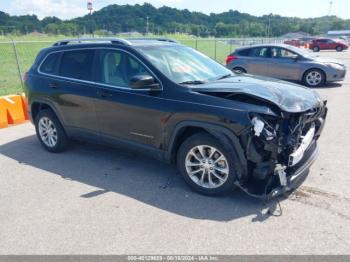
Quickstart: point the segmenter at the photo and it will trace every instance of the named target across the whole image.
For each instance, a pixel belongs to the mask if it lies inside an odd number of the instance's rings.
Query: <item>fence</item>
[[[53,41],[6,41],[0,42],[0,96],[10,94],[14,94],[23,92],[22,85],[22,75],[29,69],[38,53],[41,49],[52,45]],[[265,43],[278,43],[282,41],[281,39],[252,39],[254,38],[246,39],[199,39],[195,38],[193,39],[182,39],[178,41],[185,45],[187,45],[196,49],[221,63],[224,63],[226,57],[236,48],[240,46]]]

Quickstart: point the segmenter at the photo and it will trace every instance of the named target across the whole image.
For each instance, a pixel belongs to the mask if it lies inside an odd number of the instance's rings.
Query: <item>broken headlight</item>
[[[253,115],[251,120],[252,124],[253,131],[255,136],[260,137],[266,140],[266,141],[270,141],[276,138],[277,134],[276,130],[278,127],[278,125],[276,124],[271,123],[271,120],[269,121],[266,120],[262,117],[258,115]]]

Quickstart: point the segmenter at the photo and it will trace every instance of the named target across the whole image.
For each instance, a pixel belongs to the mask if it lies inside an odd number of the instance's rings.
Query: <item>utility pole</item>
[[[329,16],[331,13],[332,9],[333,1],[330,1],[329,3],[329,7],[327,16]]]
[[[268,17],[268,38],[270,38],[271,32],[271,13]]]
[[[146,19],[146,35],[148,35],[149,31],[149,16],[147,16]]]

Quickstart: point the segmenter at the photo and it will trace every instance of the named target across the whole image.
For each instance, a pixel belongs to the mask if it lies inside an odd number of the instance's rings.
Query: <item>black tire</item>
[[[61,152],[65,150],[68,146],[69,142],[69,140],[64,129],[62,125],[56,116],[54,112],[50,109],[46,109],[39,111],[35,119],[35,127],[37,136],[42,145],[47,151],[55,153]],[[56,143],[52,146],[47,145],[44,141],[44,140],[41,136],[39,130],[39,123],[41,119],[42,119],[45,118],[49,119],[52,123],[56,131],[55,133],[57,137]]]
[[[185,140],[180,147],[177,154],[177,166],[187,184],[193,188],[196,191],[202,194],[212,196],[222,195],[231,192],[236,188],[235,184],[236,178],[236,165],[237,161],[234,157],[234,154],[230,153],[228,149],[223,146],[218,140],[209,134],[202,132],[193,135]],[[201,186],[194,182],[188,174],[186,168],[186,158],[191,149],[199,145],[203,145],[212,147],[218,150],[223,154],[227,161],[229,171],[226,180],[219,186],[215,188],[208,188]],[[213,178],[218,180],[215,176],[211,176],[214,182]],[[206,176],[206,180],[209,181],[207,173]]]
[[[320,50],[321,49],[317,46],[313,47],[313,49],[314,52],[319,52]]]
[[[247,73],[247,72],[244,68],[238,67],[236,67],[232,69],[233,72],[237,74],[240,74]]]
[[[308,69],[303,75],[302,81],[304,85],[308,86],[309,87],[319,87],[324,85],[326,81],[326,76],[324,72],[322,70],[318,69]],[[321,78],[319,82],[316,84],[310,84],[310,82],[307,78],[310,73],[312,74],[313,72],[317,74],[320,74]]]
[[[336,49],[337,53],[338,52],[344,51],[343,50],[342,46],[337,46]]]

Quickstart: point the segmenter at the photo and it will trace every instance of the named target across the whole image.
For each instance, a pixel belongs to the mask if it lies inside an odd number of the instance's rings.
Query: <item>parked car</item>
[[[234,74],[228,69],[192,48],[165,39],[145,40],[103,39],[94,40],[74,39],[57,42],[54,46],[41,50],[25,78],[25,90],[30,116],[35,126],[38,139],[46,150],[56,153],[66,149],[71,139],[84,139],[133,149],[169,163],[176,163],[186,182],[198,192],[209,195],[223,194],[237,187],[256,197],[272,197],[292,189],[305,176],[317,153],[317,141],[323,129],[327,112],[326,103],[313,91],[298,85],[272,79]]]
[[[296,47],[300,47],[304,45],[305,44],[303,40],[302,42],[300,39],[290,39],[283,42],[283,43],[287,45],[291,45]]]
[[[309,47],[309,49],[313,50],[314,52],[318,52],[321,50],[335,50],[339,52],[340,52],[349,48],[349,46],[345,41],[338,39],[322,38],[318,38],[320,39],[314,39],[310,42]]]
[[[311,87],[318,87],[323,85],[327,82],[343,81],[346,74],[346,66],[337,60],[329,58],[323,58],[313,55],[309,52],[302,49],[287,45],[281,44],[269,44],[267,45],[258,45],[239,48],[227,57],[226,62],[227,68],[228,68],[237,73],[249,73],[249,74],[265,76],[293,81],[300,81],[305,85]]]

